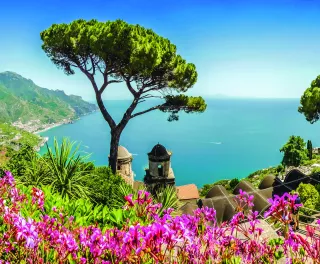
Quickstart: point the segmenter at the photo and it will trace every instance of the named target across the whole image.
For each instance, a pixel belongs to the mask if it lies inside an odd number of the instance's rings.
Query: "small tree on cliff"
[[[307,157],[306,149],[304,140],[299,136],[290,136],[289,140],[288,141],[280,150],[281,153],[282,151],[284,155],[283,157],[282,164],[285,166],[294,166],[296,167],[300,165],[302,161],[306,159]]]
[[[306,89],[304,93],[301,97],[300,102],[301,105],[299,106],[298,111],[304,115],[307,121],[311,123],[312,124],[319,120],[320,116],[320,75],[315,78],[317,79],[312,81],[310,87]]]
[[[195,84],[197,79],[197,72],[194,64],[188,63],[176,52],[176,47],[169,40],[159,36],[149,29],[144,28],[138,25],[132,25],[120,20],[104,22],[77,20],[69,24],[55,24],[41,33],[42,48],[55,65],[63,70],[68,75],[74,74],[77,67],[89,80],[95,92],[97,103],[104,118],[110,126],[111,132],[110,154],[109,161],[112,171],[116,172],[117,153],[120,136],[130,119],[155,110],[170,112],[169,121],[178,120],[178,111],[184,111],[188,113],[205,111],[206,107],[205,101],[200,97],[190,97],[180,94],[185,92]],[[110,84],[123,82],[133,98],[132,102],[118,124],[114,121],[102,99],[102,95]],[[150,98],[160,98],[164,102],[149,108],[135,113],[136,106]],[[100,87],[97,81],[101,81]]]
[[[311,140],[308,140],[307,142],[307,146],[308,156],[311,161],[312,158],[312,156],[313,152],[312,154],[313,148]]]

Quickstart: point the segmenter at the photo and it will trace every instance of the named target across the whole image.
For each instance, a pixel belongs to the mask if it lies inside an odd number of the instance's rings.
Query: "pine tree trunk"
[[[111,131],[110,151],[109,160],[109,166],[110,166],[113,173],[115,174],[117,170],[117,164],[118,148],[121,134],[120,129],[115,129]]]

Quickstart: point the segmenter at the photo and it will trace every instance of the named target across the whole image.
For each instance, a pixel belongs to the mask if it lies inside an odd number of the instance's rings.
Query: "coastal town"
[[[58,126],[65,124],[70,124],[74,122],[74,120],[70,118],[65,118],[67,119],[62,119],[62,120],[58,122],[45,124],[38,119],[34,120],[30,120],[24,123],[20,120],[17,121],[12,123],[12,125],[18,128],[22,129],[31,133],[40,133]]]

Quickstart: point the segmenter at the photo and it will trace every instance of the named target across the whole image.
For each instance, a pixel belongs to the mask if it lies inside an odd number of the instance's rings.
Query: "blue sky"
[[[125,0],[121,1],[95,0],[85,1],[37,0],[21,1],[5,1],[1,2],[0,29],[0,71],[14,71],[32,80],[40,86],[52,89],[62,89],[68,94],[77,94],[88,100],[93,100],[94,93],[87,79],[79,72],[72,76],[67,76],[53,65],[41,49],[40,32],[54,23],[67,23],[79,18],[88,19],[96,18],[101,21],[122,19],[130,23],[139,24],[152,29],[158,34],[168,38],[177,45],[178,51],[183,57],[197,66],[199,78],[197,83],[188,94],[208,97],[218,94],[245,97],[255,97],[298,98],[320,72],[320,2],[315,0],[241,1],[228,0],[220,1],[199,0],[169,1],[141,1]],[[123,99],[131,97],[123,85],[115,85],[105,92],[110,99]]]

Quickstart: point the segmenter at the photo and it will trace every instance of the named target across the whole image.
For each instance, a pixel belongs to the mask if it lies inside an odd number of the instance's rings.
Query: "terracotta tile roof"
[[[185,185],[176,187],[177,191],[177,193],[179,200],[197,199],[199,198],[199,193],[196,185],[194,184],[187,184],[189,185]]]

